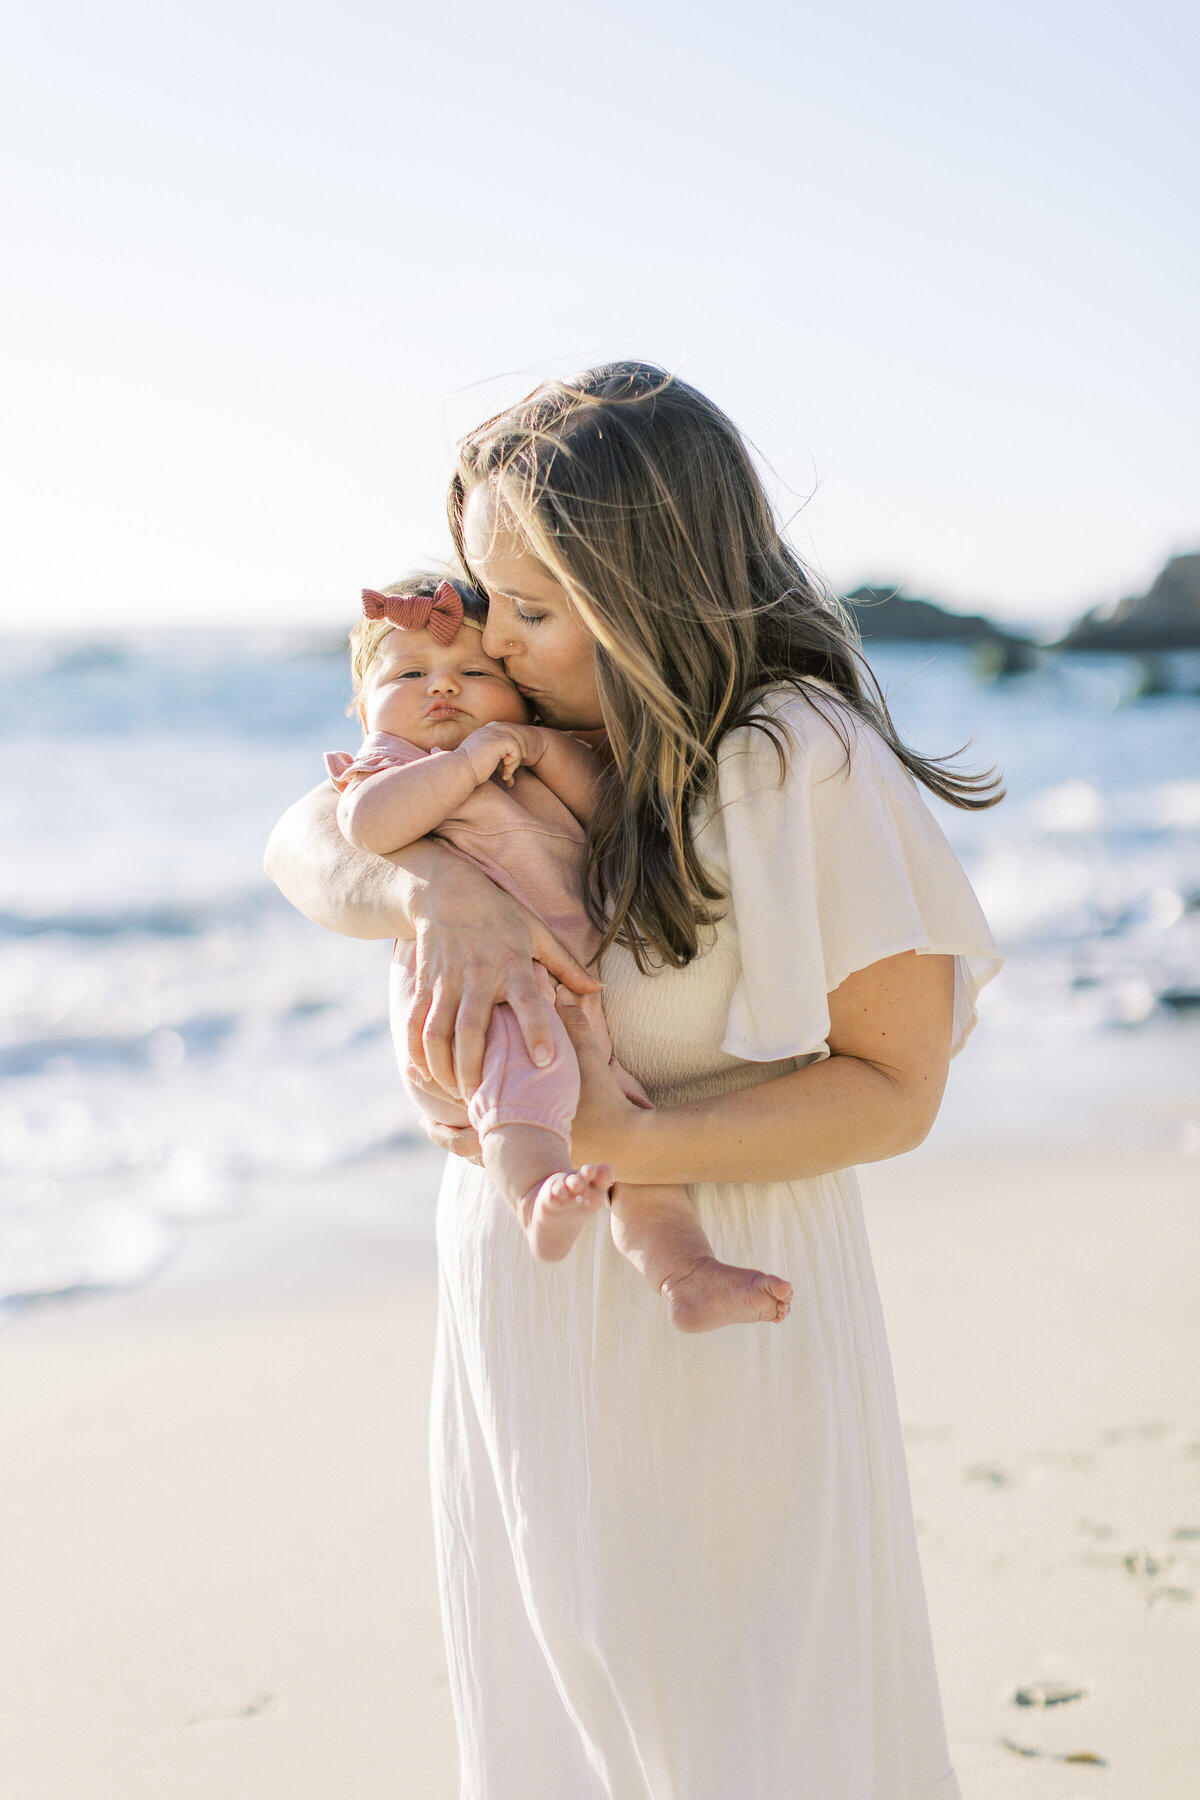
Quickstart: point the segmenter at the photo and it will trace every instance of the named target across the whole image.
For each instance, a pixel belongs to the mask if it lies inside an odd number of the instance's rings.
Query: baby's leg
[[[531,1125],[498,1126],[484,1135],[481,1146],[483,1164],[491,1180],[516,1213],[533,1255],[540,1260],[558,1261],[568,1254],[590,1217],[605,1206],[612,1183],[612,1172],[607,1164],[573,1167],[566,1141],[554,1133]]]
[[[470,1117],[479,1132],[483,1164],[491,1179],[517,1216],[534,1256],[553,1262],[566,1256],[589,1218],[606,1204],[613,1175],[607,1164],[573,1167],[569,1147],[570,1128],[579,1094],[578,1068],[570,1041],[555,1012],[552,1019],[556,1053],[550,1066],[539,1070],[530,1059],[514,1015],[506,1004],[494,1007],[487,1035],[481,1084],[467,1106]]]
[[[784,1278],[719,1262],[694,1212],[685,1189],[678,1186],[643,1187],[622,1183],[613,1188],[611,1226],[614,1243],[654,1290],[665,1298],[671,1323],[682,1331],[697,1333],[734,1323],[781,1322],[790,1310],[792,1287]]]

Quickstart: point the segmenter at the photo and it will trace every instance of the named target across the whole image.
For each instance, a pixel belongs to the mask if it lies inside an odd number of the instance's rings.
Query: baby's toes
[[[780,1322],[787,1317],[791,1309],[792,1293],[792,1285],[782,1278],[769,1275],[759,1275],[756,1279],[756,1283],[764,1297],[774,1305],[774,1322]]]
[[[532,1210],[534,1214],[548,1210],[574,1205],[574,1198],[566,1187],[564,1175],[558,1174],[547,1178],[536,1192]]]

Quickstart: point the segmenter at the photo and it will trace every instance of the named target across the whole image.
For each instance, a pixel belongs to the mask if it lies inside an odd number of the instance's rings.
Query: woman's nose
[[[481,644],[484,654],[498,661],[512,650],[512,643],[501,628],[501,623],[496,614],[496,610],[493,606],[489,611],[482,635]]]

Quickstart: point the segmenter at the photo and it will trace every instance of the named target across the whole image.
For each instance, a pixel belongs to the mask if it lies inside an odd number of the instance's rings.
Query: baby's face
[[[424,749],[455,750],[472,731],[489,722],[528,723],[529,715],[525,701],[505,673],[503,665],[482,653],[480,632],[464,624],[448,647],[439,645],[428,632],[394,628],[386,635],[372,664],[360,710],[365,730],[399,736]]]

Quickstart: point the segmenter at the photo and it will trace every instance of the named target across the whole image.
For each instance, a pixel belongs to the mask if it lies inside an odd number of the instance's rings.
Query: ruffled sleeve
[[[380,732],[366,736],[356,755],[345,752],[325,752],[324,759],[326,772],[334,786],[341,792],[376,773],[423,759],[427,753],[402,738]]]
[[[731,732],[720,749],[717,803],[697,845],[714,859],[727,884],[742,968],[732,996],[722,1049],[754,1062],[826,1054],[830,1021],[826,996],[857,970],[904,951],[953,955],[956,964],[952,1055],[958,1053],[975,1025],[978,993],[999,971],[1003,961],[969,881],[913,779],[879,735],[852,715],[822,686],[811,700],[792,691],[770,696],[765,707],[786,731],[788,768],[783,782],[773,743],[757,728]]]

